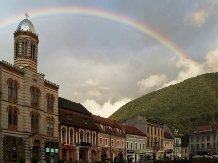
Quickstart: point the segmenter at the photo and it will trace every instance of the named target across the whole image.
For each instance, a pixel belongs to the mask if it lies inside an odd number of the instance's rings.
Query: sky
[[[14,64],[14,41],[13,34],[19,23],[25,18],[25,12],[29,15],[28,19],[33,23],[35,30],[39,37],[38,52],[38,72],[45,74],[45,79],[59,85],[59,96],[75,102],[80,103],[84,106],[93,114],[107,118],[122,106],[130,101],[148,93],[205,73],[218,72],[218,0],[182,0],[178,1],[174,0],[64,0],[40,0],[36,1],[24,0],[2,0],[0,14],[0,59],[8,62]]]

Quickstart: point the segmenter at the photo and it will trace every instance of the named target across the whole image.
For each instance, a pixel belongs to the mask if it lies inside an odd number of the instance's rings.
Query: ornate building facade
[[[97,149],[98,139],[98,133],[99,129],[96,125],[91,113],[84,107],[81,104],[73,102],[63,98],[59,97],[58,100],[59,112],[58,110],[59,118],[59,145],[60,143],[59,152],[59,156],[60,160],[69,161],[73,161],[73,162],[81,160],[84,162],[91,162],[98,161],[99,159],[99,153]]]
[[[97,161],[104,161],[107,159],[112,161],[109,162],[114,162],[113,159],[120,153],[122,153],[124,155],[126,154],[125,145],[125,141],[126,137],[124,132],[123,132],[122,128],[115,120],[111,120],[107,118],[104,118],[99,116],[93,115],[95,122],[99,129],[98,140],[97,139],[98,145],[98,152],[100,156],[100,159]]]
[[[58,159],[58,92],[59,86],[49,81],[45,80],[45,75],[37,72],[38,52],[38,46],[39,40],[33,25],[30,20],[26,19],[20,22],[14,34],[14,65],[4,61],[0,62],[0,106],[1,110],[0,119],[0,134],[1,140],[0,147],[1,151],[0,156],[1,161],[5,163],[17,162],[21,152],[25,155],[27,163],[28,163],[33,155],[36,155],[40,162],[56,162]]]

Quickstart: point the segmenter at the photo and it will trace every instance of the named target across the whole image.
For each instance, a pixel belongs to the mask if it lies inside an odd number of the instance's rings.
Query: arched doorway
[[[36,154],[34,155],[36,155],[39,161],[40,158],[40,141],[37,139],[35,139],[33,143],[32,155]]]
[[[93,149],[91,152],[91,158],[92,162],[98,161],[97,160],[97,156],[95,151]]]
[[[79,159],[82,159],[83,162],[87,161],[86,157],[87,158],[86,156],[86,151],[85,153],[84,149],[83,149],[79,151]]]

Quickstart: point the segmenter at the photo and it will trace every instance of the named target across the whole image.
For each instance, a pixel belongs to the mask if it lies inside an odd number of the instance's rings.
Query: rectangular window
[[[35,47],[32,43],[31,46],[31,59],[35,59]]]
[[[122,141],[122,147],[124,147],[124,141]]]
[[[137,144],[136,142],[135,145],[135,149],[138,149]]]
[[[100,137],[100,144],[102,147],[102,137]]]
[[[93,137],[93,145],[96,145],[96,138],[94,134]]]
[[[74,142],[73,141],[73,132],[71,130],[70,135],[70,143]]]
[[[80,133],[80,142],[83,142],[83,133]]]
[[[19,53],[18,55],[19,51],[19,45],[20,44],[16,43],[15,52],[15,57],[18,57]]]
[[[108,146],[108,139],[106,137],[105,142],[105,146]]]
[[[114,140],[111,140],[111,146],[114,147]]]
[[[66,131],[62,131],[62,142],[66,142]]]
[[[129,142],[126,142],[126,147],[129,148]]]
[[[22,42],[22,56],[27,56],[27,42]]]
[[[120,141],[118,139],[117,143],[117,147],[120,147]]]
[[[87,135],[87,142],[90,142],[89,137],[89,132]]]

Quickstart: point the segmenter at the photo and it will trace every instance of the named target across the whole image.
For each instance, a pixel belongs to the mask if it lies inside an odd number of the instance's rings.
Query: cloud
[[[214,49],[216,50],[209,51],[206,55],[205,59],[207,60],[208,65],[210,65],[211,71],[212,72],[217,72],[218,70],[218,63],[217,65],[218,57],[218,48]]]
[[[102,105],[99,104],[99,103],[92,99],[88,99],[83,102],[82,105],[88,109],[92,114],[107,118],[116,111],[122,106],[128,102],[132,100],[132,99],[127,98],[124,98],[120,99],[113,103],[112,104],[110,99]]]
[[[205,23],[207,18],[209,14],[209,12],[203,9],[196,12],[192,13],[191,13],[188,15],[187,16],[185,19],[185,23],[189,24],[195,27],[199,28]]]
[[[178,60],[175,58],[171,59],[171,64],[172,64],[174,60],[174,65],[175,65],[177,69],[181,69],[178,74],[176,78],[173,80],[169,81],[169,82],[164,84],[161,88],[166,87],[170,85],[178,83],[183,81],[189,78],[194,77],[196,76],[207,72],[206,63],[199,63],[194,61],[190,59],[178,59]]]
[[[146,79],[141,80],[137,82],[137,84],[140,88],[141,89],[137,92],[144,93],[148,93],[149,90],[155,87],[158,87],[164,84],[167,80],[167,76],[164,74],[159,75],[155,74],[157,75],[152,75],[150,76]]]
[[[212,10],[213,10],[214,6],[217,2],[218,1],[214,0],[213,2],[212,0],[212,4],[208,7],[210,8],[205,9],[201,9],[195,12],[192,12],[187,15],[184,20],[184,22],[197,28],[203,27],[201,26],[204,25],[208,17]],[[194,5],[197,6],[199,5]]]
[[[89,96],[93,96],[100,97],[101,95],[102,94],[98,91],[88,91],[87,94]]]
[[[170,65],[174,65],[175,66],[175,70],[179,70],[178,73],[178,74],[173,80],[169,80],[169,78],[168,76],[164,74],[157,75],[152,75],[145,79],[138,81],[137,84],[140,88],[141,89],[137,92],[140,93],[147,93],[178,83],[183,81],[189,78],[194,77],[201,74],[208,72],[207,66],[208,64],[207,63],[208,61],[202,63],[199,63],[194,61],[190,59],[177,59],[174,57],[169,61]],[[212,65],[216,65],[216,62],[215,62],[218,58],[218,47],[216,50],[212,51],[209,52],[207,56],[207,60],[209,60],[209,59],[213,61]],[[218,66],[215,67],[218,68]]]
[[[89,86],[96,86],[100,83],[99,82],[98,80],[95,81],[91,79],[89,79],[82,85]]]

